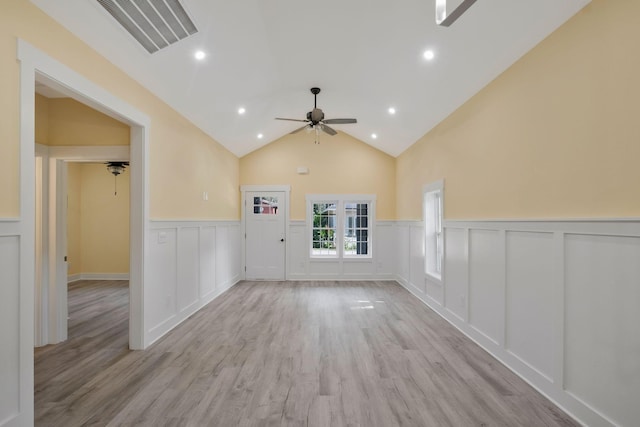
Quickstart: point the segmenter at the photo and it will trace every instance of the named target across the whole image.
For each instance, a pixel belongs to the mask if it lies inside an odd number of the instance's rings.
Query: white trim
[[[81,102],[131,125],[131,222],[130,226],[131,244],[130,331],[130,348],[135,349],[145,348],[143,305],[146,234],[149,206],[148,175],[148,158],[150,118],[146,115],[108,92],[78,73],[49,56],[22,39],[17,39],[17,58],[20,63],[20,89],[19,94],[20,116],[20,214],[21,234],[20,273],[20,313],[19,326],[20,346],[19,351],[21,363],[19,368],[20,386],[20,412],[13,422],[25,425],[33,424],[33,371],[34,319],[35,213],[34,201],[35,197],[34,149],[35,133],[35,80],[52,85]]]
[[[443,191],[444,189],[444,179],[440,179],[424,185],[422,189],[422,193],[434,191],[439,191],[437,190]]]
[[[573,223],[610,223],[633,222],[640,222],[640,217],[623,217],[601,218],[589,218],[585,217],[579,218],[569,217],[565,218],[557,217],[551,217],[549,218],[499,218],[477,219],[448,219],[447,221],[451,223],[488,223],[490,224],[503,222],[504,223]]]
[[[71,283],[82,280],[107,280],[114,281],[112,280],[123,281],[128,281],[130,277],[129,273],[77,273],[79,274],[69,275],[68,278],[68,282],[66,283]]]
[[[69,161],[85,162],[96,161],[130,161],[130,147],[128,146],[50,146],[47,151],[50,158],[54,158],[63,159]]]
[[[187,226],[191,227],[198,226],[223,225],[238,225],[239,223],[238,219],[221,220],[199,219],[149,219],[149,225],[151,229],[157,228],[176,227],[182,227]]]
[[[250,192],[274,192],[278,191],[289,192],[291,191],[291,185],[244,185],[240,186],[241,193]]]
[[[308,253],[309,262],[323,261],[333,261],[342,264],[343,261],[354,260],[359,260],[356,262],[373,262],[376,246],[375,248],[376,209],[377,194],[305,194],[306,206],[306,222],[307,226],[306,235],[306,249]],[[336,210],[341,212],[336,215],[337,222],[336,227],[337,240],[336,245],[336,255],[318,255],[314,256],[311,252],[311,237],[313,233],[313,209],[312,204],[318,202],[336,202]],[[358,203],[361,202],[369,205],[368,220],[368,236],[369,240],[368,253],[365,255],[344,255],[344,245],[345,215],[342,213],[346,202]]]
[[[423,186],[422,197],[423,219],[424,231],[423,236],[424,240],[425,260],[424,270],[427,278],[428,279],[439,284],[444,284],[444,268],[445,262],[444,258],[445,250],[445,240],[444,231],[445,233],[444,218],[445,202],[444,179],[440,179]],[[440,209],[440,218],[433,218],[440,223],[441,232],[440,241],[440,254],[436,253],[438,245],[437,240],[438,236],[432,229],[429,233],[431,238],[435,240],[436,252],[432,261],[437,266],[438,254],[440,257],[440,272],[429,270],[427,265],[429,260],[426,255],[428,248],[428,242],[426,226],[428,224],[426,211],[427,197],[433,193],[437,193],[436,200],[439,199]]]

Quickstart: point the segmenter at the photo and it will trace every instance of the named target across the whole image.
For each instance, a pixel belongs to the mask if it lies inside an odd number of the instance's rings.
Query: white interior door
[[[246,280],[285,280],[285,255],[286,251],[285,236],[285,221],[286,205],[285,192],[277,191],[267,192],[245,192],[245,244]]]

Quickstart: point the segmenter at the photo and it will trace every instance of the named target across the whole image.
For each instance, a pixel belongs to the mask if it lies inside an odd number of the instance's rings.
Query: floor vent
[[[149,53],[153,53],[198,32],[194,24],[178,0],[97,0]]]

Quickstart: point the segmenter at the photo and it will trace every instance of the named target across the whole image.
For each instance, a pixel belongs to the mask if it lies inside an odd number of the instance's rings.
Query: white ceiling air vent
[[[97,0],[149,53],[153,53],[198,32],[194,24],[178,0]]]

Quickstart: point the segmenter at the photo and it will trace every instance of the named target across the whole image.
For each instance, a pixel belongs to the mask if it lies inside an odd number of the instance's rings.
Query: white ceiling
[[[275,117],[303,118],[313,106],[312,85],[322,88],[317,102],[328,118],[356,117],[359,123],[332,126],[396,157],[583,7],[591,0],[479,0],[449,29],[435,25],[435,0],[325,0],[321,2],[302,0],[181,0],[199,30],[198,34],[150,55],[94,0],[31,0],[40,8],[235,154],[242,156],[300,127],[295,122],[275,121]],[[203,62],[196,61],[192,55],[200,48],[209,55]],[[427,48],[436,52],[433,61],[426,61],[422,55]],[[393,117],[387,111],[391,105],[398,111]],[[242,117],[237,111],[241,106],[247,109]]]

